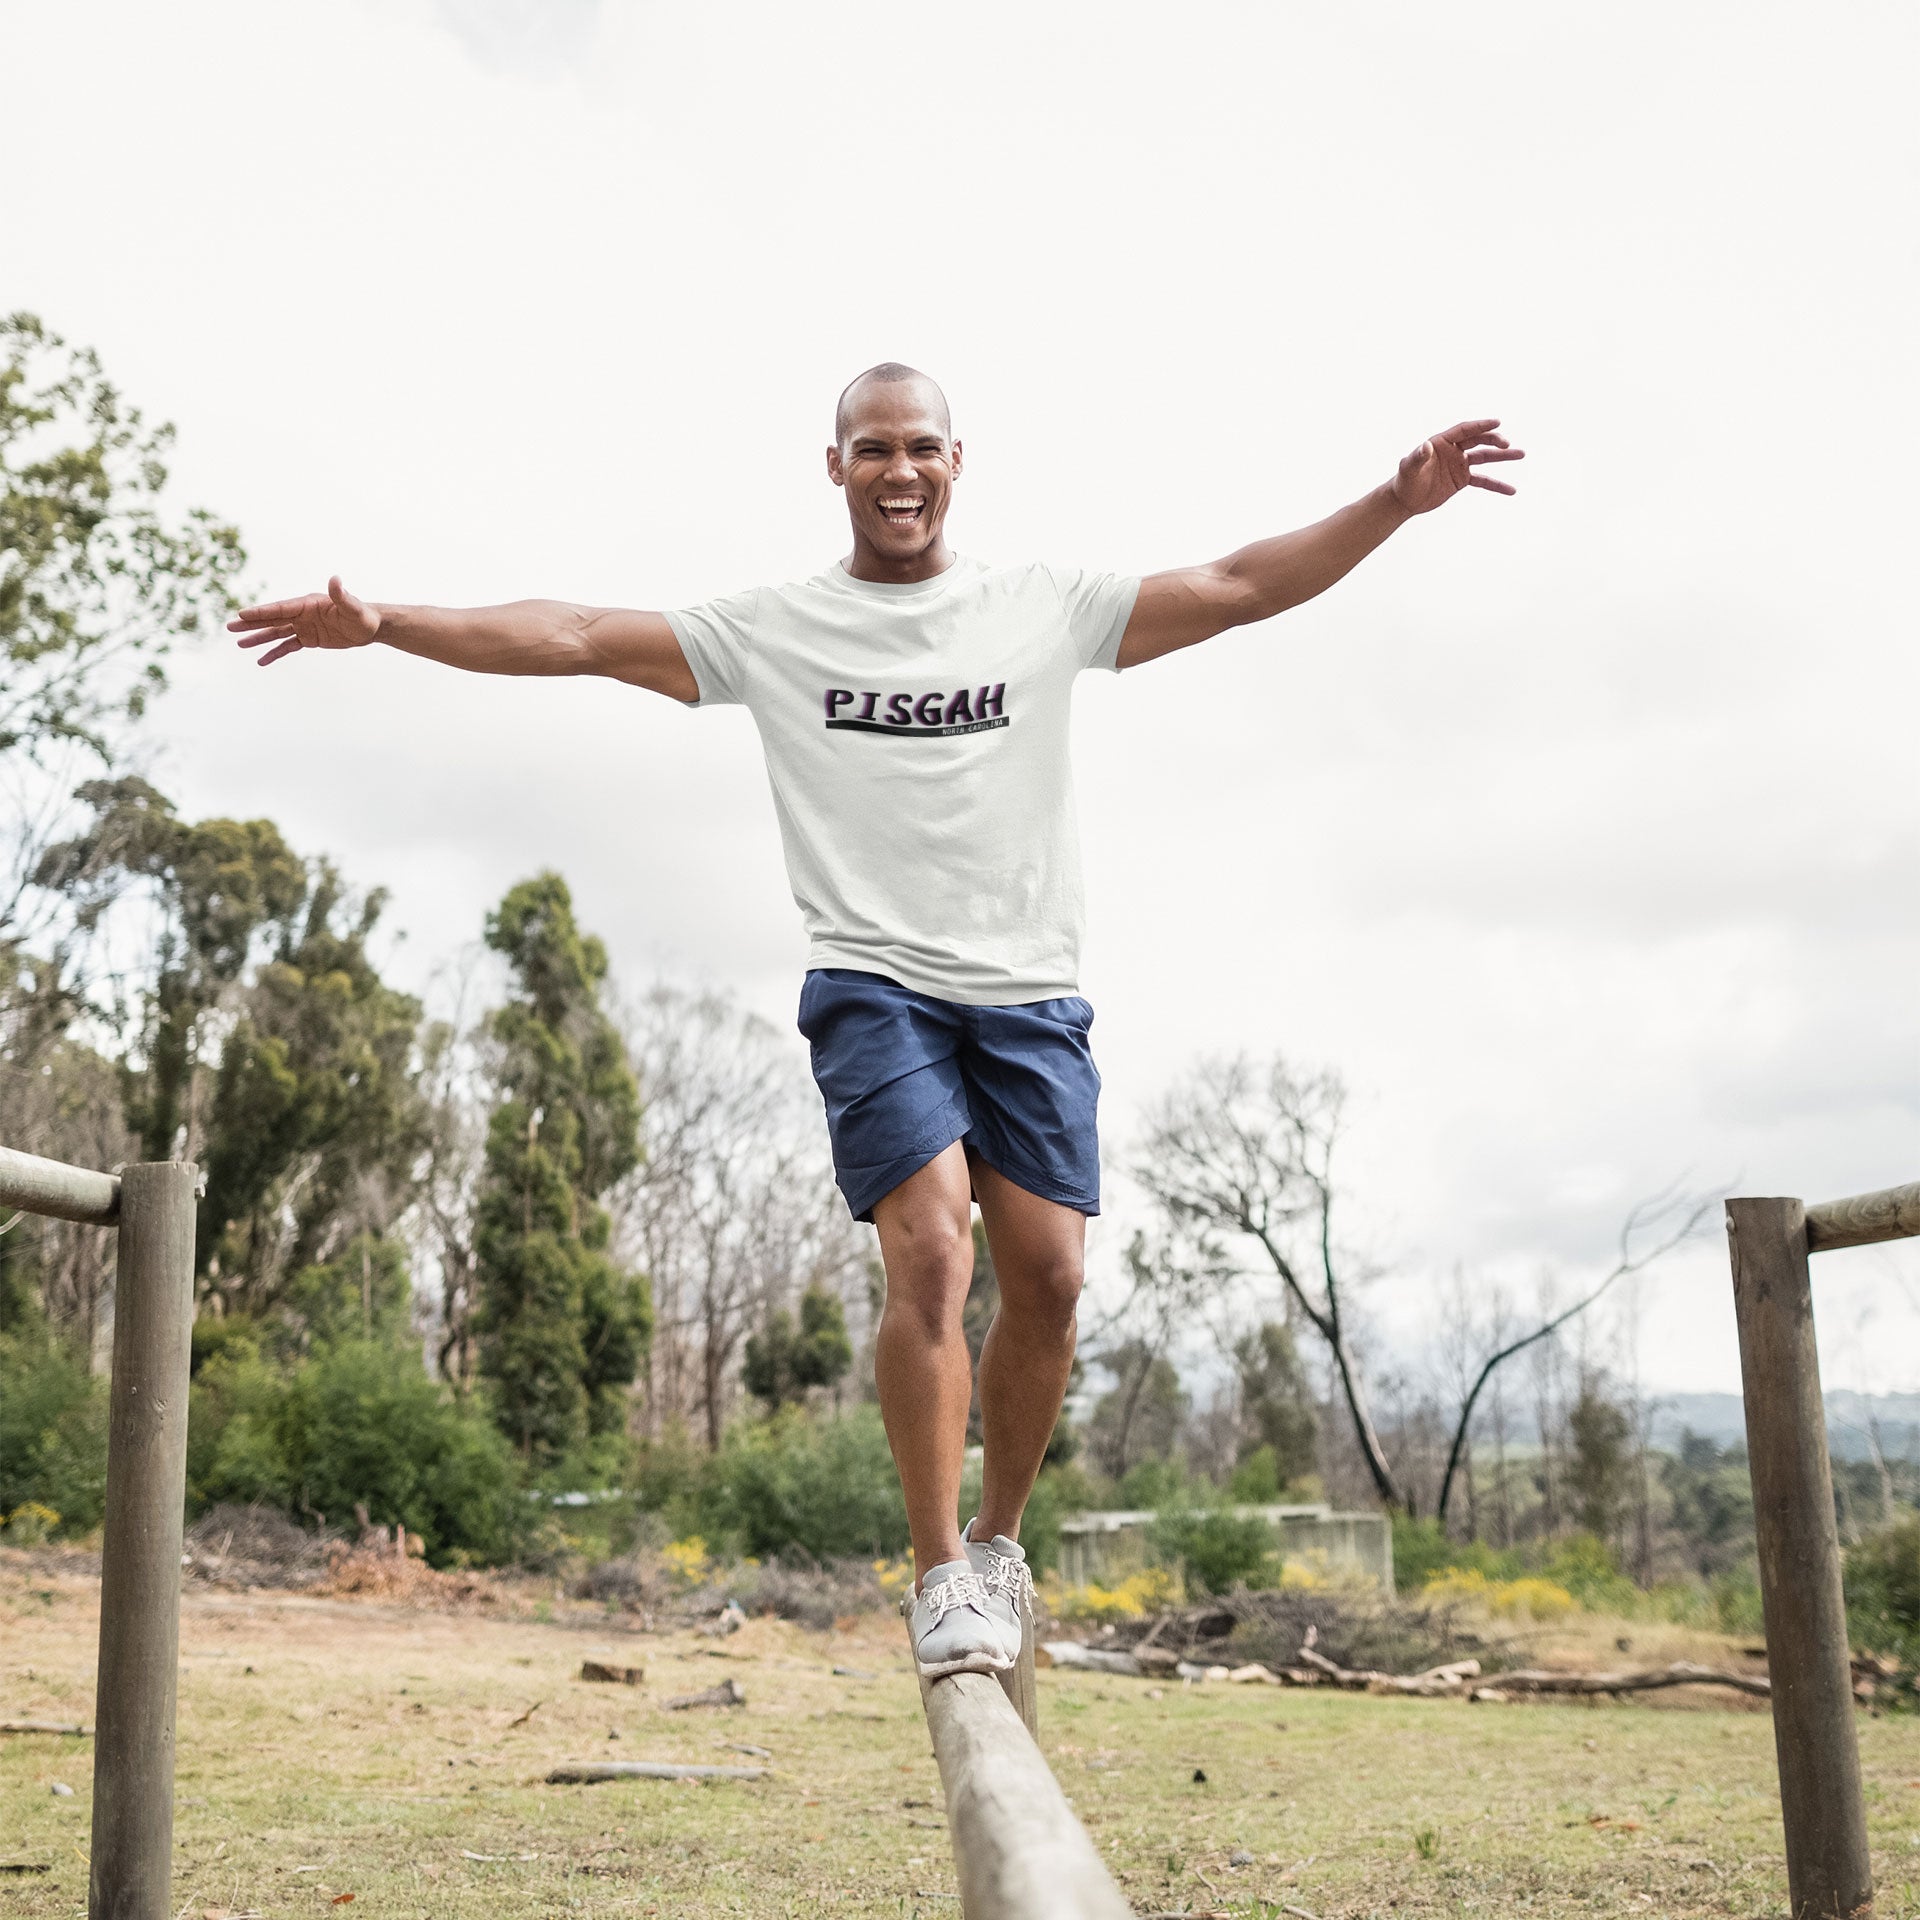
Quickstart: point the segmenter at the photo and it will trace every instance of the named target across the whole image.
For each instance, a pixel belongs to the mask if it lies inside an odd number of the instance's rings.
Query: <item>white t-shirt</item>
[[[1073,679],[1087,666],[1113,669],[1138,589],[1138,580],[1041,566],[996,567],[961,557],[934,580],[904,585],[860,582],[838,564],[807,582],[755,589],[667,615],[701,691],[698,705],[745,704],[760,729],[793,892],[810,938],[809,966],[870,970],[947,1001],[978,1005],[1029,1003],[1075,992],[1084,907],[1069,755],[1069,705]]]

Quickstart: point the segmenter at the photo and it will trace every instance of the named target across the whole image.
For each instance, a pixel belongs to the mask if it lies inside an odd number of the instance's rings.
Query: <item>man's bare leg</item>
[[[1085,1215],[1027,1192],[976,1158],[971,1174],[999,1281],[1000,1307],[983,1345],[979,1382],[984,1444],[984,1478],[980,1512],[972,1536],[983,1543],[999,1533],[1017,1541],[1022,1516],[1063,1403],[1075,1352],[1076,1308],[1084,1271]]]
[[[972,1275],[971,1198],[967,1156],[957,1142],[876,1203],[873,1211],[886,1273],[886,1297],[875,1347],[875,1373],[882,1415],[903,1489],[917,1575],[964,1558],[957,1514],[971,1396],[971,1365],[963,1329],[963,1310]]]

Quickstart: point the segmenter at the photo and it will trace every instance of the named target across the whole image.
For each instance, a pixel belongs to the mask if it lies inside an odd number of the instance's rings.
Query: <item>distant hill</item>
[[[1888,1457],[1920,1457],[1920,1393],[1870,1395],[1839,1389],[1825,1396],[1830,1447],[1836,1458],[1861,1459],[1870,1458],[1869,1421],[1877,1417],[1882,1448]],[[1654,1448],[1672,1452],[1686,1430],[1724,1445],[1745,1442],[1744,1408],[1739,1395],[1728,1393],[1673,1393],[1657,1397],[1651,1435]]]

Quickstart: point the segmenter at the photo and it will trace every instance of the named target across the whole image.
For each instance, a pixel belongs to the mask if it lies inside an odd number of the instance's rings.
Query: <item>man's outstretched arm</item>
[[[472,610],[361,602],[335,576],[326,592],[244,609],[229,625],[243,648],[268,647],[258,663],[265,666],[304,649],[340,650],[380,642],[426,659],[474,672],[543,676],[594,674],[616,679],[690,703],[699,698],[699,688],[670,624],[661,613],[580,606],[557,601],[531,600]]]
[[[1144,578],[1117,657],[1123,670],[1207,639],[1231,627],[1264,620],[1312,598],[1338,581],[1411,516],[1432,510],[1469,486],[1511,495],[1515,488],[1475,469],[1525,457],[1499,434],[1497,419],[1464,422],[1428,440],[1402,460],[1394,477],[1367,495],[1312,526],[1255,543],[1211,564],[1160,573]]]

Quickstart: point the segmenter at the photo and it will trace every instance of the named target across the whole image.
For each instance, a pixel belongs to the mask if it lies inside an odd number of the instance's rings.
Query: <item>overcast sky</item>
[[[949,528],[962,552],[1136,571],[1207,559],[1354,498],[1430,430],[1491,412],[1529,452],[1514,501],[1475,493],[1411,527],[1320,603],[1133,674],[1083,679],[1074,730],[1092,919],[1086,966],[1112,1151],[1152,1093],[1196,1053],[1245,1047],[1338,1066],[1354,1088],[1350,1221],[1392,1272],[1373,1302],[1387,1336],[1412,1338],[1455,1262],[1483,1281],[1591,1272],[1635,1199],[1677,1178],[1825,1198],[1920,1177],[1920,665],[1910,604],[1916,498],[1920,15],[1907,5],[1188,4],[660,6],[595,0],[8,6],[1,300],[96,348],[130,396],[179,425],[178,492],[241,525],[264,593],[306,591],[336,568],[366,597],[466,604],[533,594],[661,607],[816,571],[847,543],[821,460],[837,388],[869,362],[906,358],[945,382],[969,459]],[[632,980],[662,968],[722,985],[789,1027],[804,952],[750,720],[609,686],[472,680],[393,655],[301,659],[263,674],[221,647],[180,661],[158,777],[190,812],[273,816],[297,844],[393,891],[401,975],[418,985],[517,877],[556,865]],[[1920,1382],[1920,1264],[1911,1249],[1826,1256],[1816,1271],[1829,1382],[1881,1389]],[[1724,1247],[1717,1229],[1645,1287],[1644,1371],[1674,1389],[1738,1385]]]

